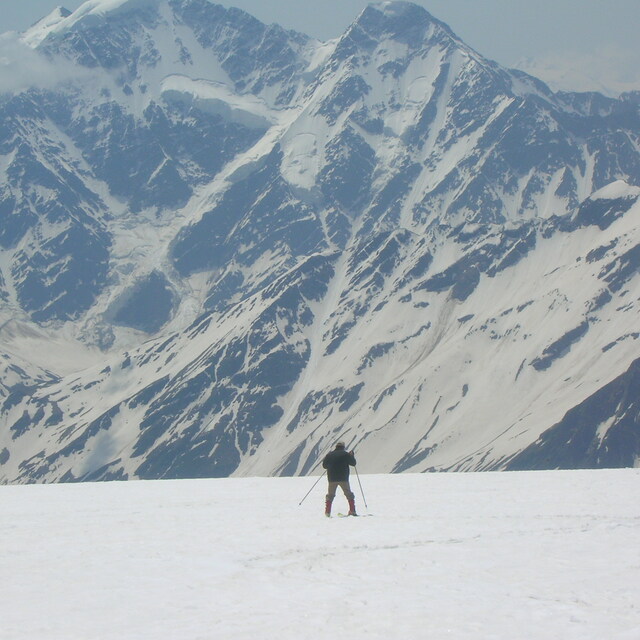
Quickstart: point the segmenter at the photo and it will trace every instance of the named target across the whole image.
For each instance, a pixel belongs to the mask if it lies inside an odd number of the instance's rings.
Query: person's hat
[[[341,441],[336,444],[336,448],[345,448],[345,443],[342,441]]]

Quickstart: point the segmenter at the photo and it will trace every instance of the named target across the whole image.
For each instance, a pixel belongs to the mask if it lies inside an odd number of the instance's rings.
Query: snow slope
[[[198,480],[0,487],[0,540],[2,638],[6,640],[141,640],[278,638],[282,640],[324,638],[373,640],[394,638],[591,639],[631,640],[640,637],[640,470],[601,470],[597,471],[444,474],[360,475],[372,517],[325,519],[322,514],[323,480],[301,506],[297,505],[315,478]],[[368,514],[356,487],[361,515]]]

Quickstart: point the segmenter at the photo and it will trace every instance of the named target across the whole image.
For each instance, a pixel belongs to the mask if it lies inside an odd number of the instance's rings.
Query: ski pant
[[[354,493],[351,491],[349,481],[347,480],[345,481],[329,481],[328,486],[328,492],[326,498],[329,501],[333,501],[338,487],[341,488],[347,500],[353,500],[355,497]]]

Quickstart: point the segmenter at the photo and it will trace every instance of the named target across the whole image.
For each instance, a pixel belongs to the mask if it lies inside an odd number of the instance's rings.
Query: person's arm
[[[356,466],[356,461],[353,450],[349,454],[350,458],[349,463],[351,466]]]

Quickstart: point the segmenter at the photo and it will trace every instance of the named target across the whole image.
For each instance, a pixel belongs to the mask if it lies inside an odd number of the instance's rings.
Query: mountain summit
[[[57,481],[309,473],[338,436],[355,449],[364,472],[634,466],[640,453],[635,405],[638,377],[640,109],[632,95],[615,100],[596,94],[553,93],[539,80],[487,61],[423,9],[408,2],[384,2],[367,7],[339,39],[325,43],[204,0],[89,1],[69,16],[48,20],[22,35],[46,69],[66,69],[59,83],[33,86],[0,99],[0,334],[2,338],[0,482]]]

